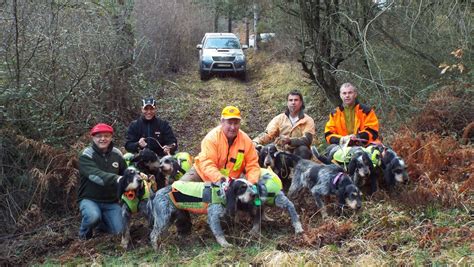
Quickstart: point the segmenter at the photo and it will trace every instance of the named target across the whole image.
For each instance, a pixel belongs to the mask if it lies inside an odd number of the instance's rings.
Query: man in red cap
[[[122,233],[123,225],[121,213],[121,208],[118,203],[117,190],[117,180],[124,172],[127,166],[119,149],[115,148],[112,143],[113,131],[112,127],[103,123],[99,123],[91,129],[92,144],[81,152],[79,159],[80,184],[78,194],[78,198],[79,206],[82,217],[79,233],[80,239],[88,239],[92,237],[93,233],[93,229],[97,227],[101,230],[114,234]]]

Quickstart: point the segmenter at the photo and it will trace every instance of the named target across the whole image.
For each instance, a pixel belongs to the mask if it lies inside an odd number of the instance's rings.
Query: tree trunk
[[[246,46],[250,46],[249,39],[249,20],[247,16],[244,18],[245,22],[245,43],[248,45]]]
[[[214,32],[219,32],[218,28],[219,16],[219,12],[217,7],[215,8],[214,19]]]
[[[231,33],[232,31],[232,21],[231,12],[229,12],[228,17],[228,32]]]
[[[20,90],[21,69],[20,66],[21,66],[20,62],[19,41],[19,34],[18,17],[17,4],[17,0],[13,0],[13,10],[15,33],[15,60],[16,58],[15,67],[15,78],[16,90]]]
[[[254,35],[254,48],[257,52],[258,48],[258,39],[259,34],[257,28],[259,19],[259,15],[258,4],[257,0],[254,0],[253,5],[253,9],[254,21],[253,25]]]

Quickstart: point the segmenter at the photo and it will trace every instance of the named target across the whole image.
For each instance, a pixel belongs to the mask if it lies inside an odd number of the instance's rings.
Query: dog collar
[[[128,191],[127,191],[123,193],[125,197],[129,200],[133,200],[134,199],[136,195],[135,196],[135,192],[134,190],[130,190]]]
[[[335,177],[333,181],[333,185],[337,185],[337,183],[341,177],[342,177],[344,173],[343,172],[339,172]]]

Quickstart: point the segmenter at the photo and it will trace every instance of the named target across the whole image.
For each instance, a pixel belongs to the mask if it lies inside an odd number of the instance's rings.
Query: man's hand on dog
[[[164,153],[169,155],[171,151],[171,147],[167,145],[166,144],[163,148]]]
[[[291,140],[290,137],[283,135],[280,136],[275,139],[275,143],[280,145],[284,145],[291,144]]]
[[[138,144],[141,148],[145,148],[147,146],[147,142],[145,141],[145,137],[144,139],[143,137],[139,139]]]

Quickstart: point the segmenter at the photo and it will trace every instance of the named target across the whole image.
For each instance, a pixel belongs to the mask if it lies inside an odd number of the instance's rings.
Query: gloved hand
[[[148,175],[144,174],[146,173],[140,172],[139,174],[142,180],[144,180],[148,181]]]
[[[339,144],[342,145],[349,144],[349,143],[352,139],[355,136],[351,134],[351,135],[344,136],[340,138]]]

